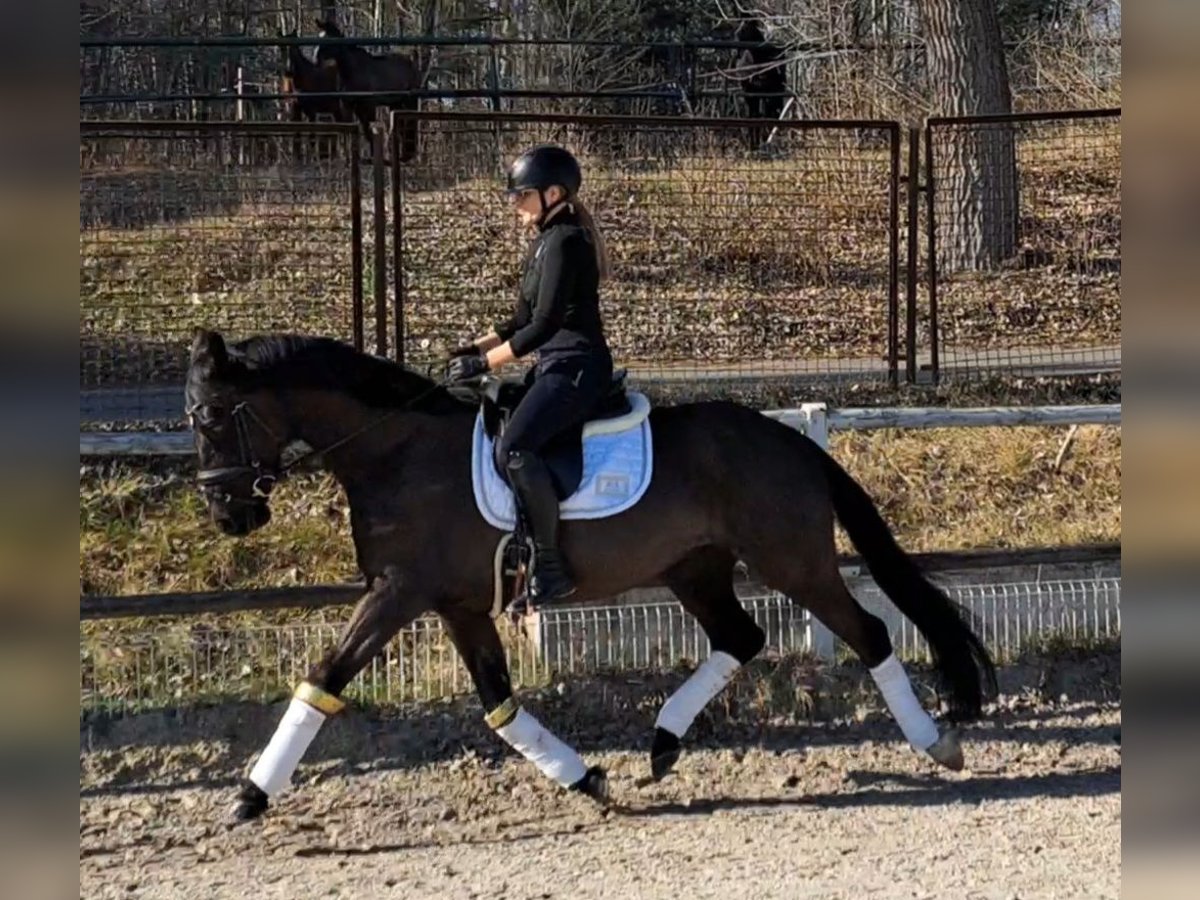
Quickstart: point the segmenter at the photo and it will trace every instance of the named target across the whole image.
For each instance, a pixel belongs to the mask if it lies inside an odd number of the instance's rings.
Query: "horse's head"
[[[285,80],[294,81],[298,67],[296,63],[297,57],[302,55],[299,46],[295,44],[281,45],[282,55],[282,75]],[[280,33],[280,39],[289,40],[299,37],[297,31],[293,29],[285,33]]]
[[[761,43],[765,41],[765,37],[758,19],[749,19],[742,22],[735,33],[735,41],[747,43]]]
[[[345,45],[326,46],[322,45],[317,48],[316,61],[318,65],[327,65],[333,63],[343,55],[346,49]],[[315,22],[319,38],[343,38],[343,34],[337,25],[332,19],[323,19],[317,18]]]
[[[315,21],[319,36],[323,37],[340,38],[344,36],[335,22],[331,19],[319,19],[318,17]]]
[[[271,391],[255,385],[252,370],[241,360],[230,354],[219,332],[198,330],[194,339],[185,389],[185,409],[194,437],[199,460],[198,482],[215,523],[228,535],[245,535],[270,521],[269,494],[278,476],[287,426],[280,403]]]

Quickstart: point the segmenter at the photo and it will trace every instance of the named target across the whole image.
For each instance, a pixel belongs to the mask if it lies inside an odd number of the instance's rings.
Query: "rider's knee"
[[[510,470],[522,469],[527,465],[532,455],[530,451],[523,449],[508,449],[503,456],[503,462],[506,468]]]

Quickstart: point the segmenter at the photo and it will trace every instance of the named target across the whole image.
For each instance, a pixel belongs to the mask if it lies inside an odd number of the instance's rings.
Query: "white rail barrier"
[[[807,403],[798,408],[764,411],[764,415],[802,431],[823,447],[828,447],[828,434],[835,430],[924,429],[929,428],[1035,426],[1068,426],[1085,424],[1120,425],[1121,404],[1022,407],[956,408],[852,408],[829,410],[824,403]]]
[[[1085,424],[1120,425],[1121,404],[1025,407],[960,408],[851,408],[829,410],[824,403],[809,403],[797,408],[764,411],[764,415],[805,432],[822,446],[827,446],[829,432],[835,430],[872,430],[890,428],[916,429],[954,427],[1034,426],[1064,426]],[[80,457],[161,456],[191,455],[194,451],[192,436],[185,432],[80,432]]]

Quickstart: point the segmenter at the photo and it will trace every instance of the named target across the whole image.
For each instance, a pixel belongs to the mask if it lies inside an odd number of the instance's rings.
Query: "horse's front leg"
[[[234,817],[238,822],[256,818],[266,810],[269,798],[287,787],[298,764],[327,717],[341,711],[345,702],[339,697],[347,685],[402,627],[429,608],[421,594],[412,588],[394,567],[388,567],[382,575],[374,579],[368,591],[357,603],[336,647],[330,650],[295,689],[293,697],[274,734],[239,791]]]
[[[599,766],[587,767],[578,753],[547,729],[513,697],[510,676],[504,651],[495,625],[486,612],[450,610],[442,612],[452,639],[472,678],[485,713],[485,721],[499,736],[531,762],[545,775],[564,787],[584,793],[601,802],[607,799],[607,776]]]

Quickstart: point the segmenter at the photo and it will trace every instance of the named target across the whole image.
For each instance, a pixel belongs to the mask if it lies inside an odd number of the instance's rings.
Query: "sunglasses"
[[[533,189],[524,189],[519,191],[509,192],[506,195],[509,202],[513,205],[518,205],[526,199],[536,195],[537,191]]]

